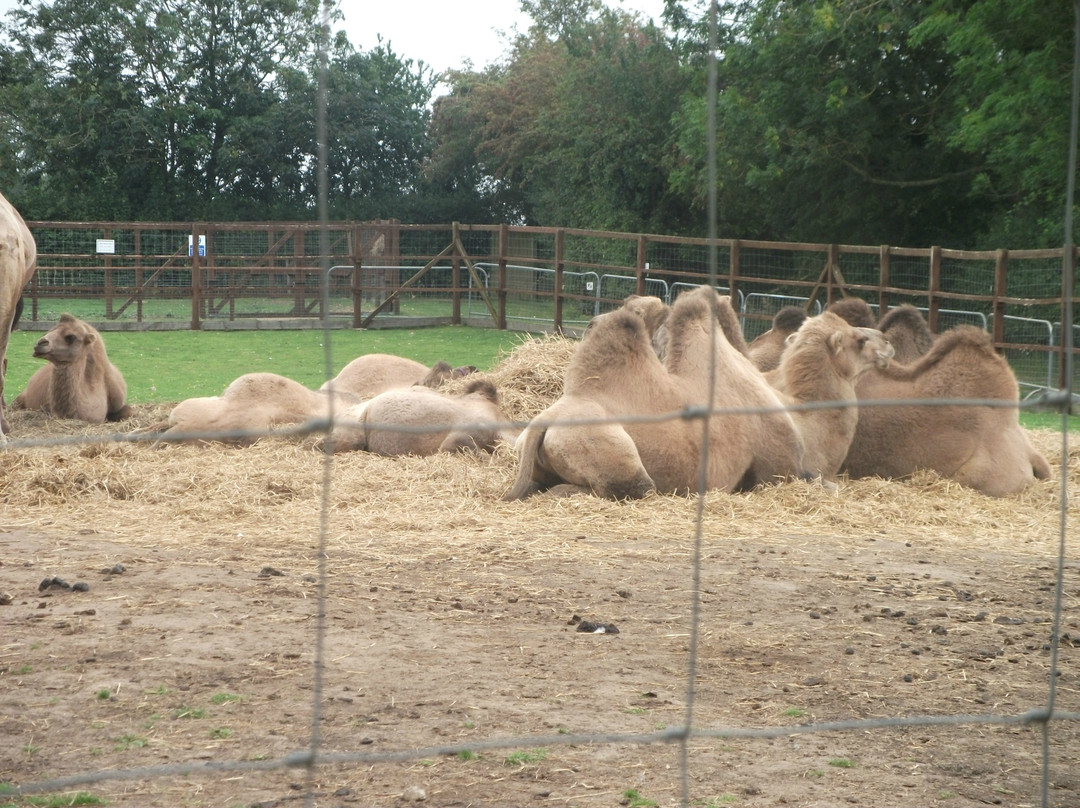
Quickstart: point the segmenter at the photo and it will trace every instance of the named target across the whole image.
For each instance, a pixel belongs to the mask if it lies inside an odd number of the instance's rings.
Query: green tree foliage
[[[319,83],[318,56],[322,18],[321,0],[271,0],[256,4],[225,0],[58,0],[28,4],[12,12],[0,54],[0,104],[6,111],[0,149],[0,181],[28,218],[87,219],[211,219],[310,218],[315,211],[315,114]],[[327,79],[335,193],[340,193],[344,212],[395,217],[393,206],[415,188],[424,154],[427,107],[434,82],[429,70],[401,59],[384,47],[359,55],[340,34],[333,41]],[[385,205],[385,210],[358,209],[358,199]]]
[[[1003,0],[947,0],[927,4],[873,0],[758,0],[728,4],[722,11],[715,134],[720,232],[733,236],[800,240],[982,247],[1059,245],[1063,198],[1071,50],[1070,9],[1064,3]],[[704,91],[688,94],[676,124],[680,147],[671,182],[704,212],[708,189],[705,155],[710,132]],[[690,29],[700,39],[705,35],[701,20]]]
[[[462,73],[451,77],[452,93],[436,102],[432,129],[436,147],[430,169],[432,178],[446,186],[470,186],[484,189],[496,209],[515,213],[514,221],[614,230],[679,232],[688,210],[683,197],[669,191],[665,158],[673,142],[669,123],[688,81],[679,59],[658,28],[588,0],[539,0],[523,4],[536,22],[527,34],[517,39],[510,63],[479,73]]]

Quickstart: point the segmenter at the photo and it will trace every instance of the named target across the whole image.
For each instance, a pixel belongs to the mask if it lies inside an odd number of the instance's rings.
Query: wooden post
[[[878,310],[877,314],[879,319],[886,314],[889,306],[889,295],[887,288],[890,282],[890,266],[891,248],[887,245],[880,245],[879,252],[879,278],[878,301]]]
[[[565,233],[561,228],[556,231],[555,240],[554,294],[554,329],[556,333],[563,333],[563,279],[564,263],[563,258]]]
[[[995,264],[995,274],[992,301],[993,340],[996,346],[1004,343],[1004,318],[1006,310],[1006,306],[1002,299],[1006,296],[1006,274],[1008,263],[1008,250],[1000,249],[996,251]]]
[[[354,224],[351,247],[351,261],[353,269],[350,286],[352,301],[352,329],[360,329],[362,321],[362,301],[363,297],[362,278],[362,253],[361,246],[362,232],[360,224]]]
[[[636,276],[636,295],[645,295],[646,291],[645,283],[646,279],[646,272],[647,244],[645,235],[639,235],[637,241]]]
[[[509,245],[509,226],[504,224],[499,227],[499,238],[497,262],[496,285],[498,303],[496,327],[500,330],[507,330],[507,260]]]
[[[111,320],[114,316],[113,312],[114,282],[112,271],[113,269],[113,260],[111,254],[106,254],[104,260],[104,282],[105,304],[105,318]],[[112,233],[111,228],[107,227],[103,229],[103,239],[109,239]]]
[[[201,330],[202,286],[202,257],[199,250],[199,240],[203,229],[198,223],[193,223],[190,228],[191,236],[189,248],[191,263],[191,330]]]
[[[737,288],[738,278],[740,270],[741,250],[741,243],[738,239],[732,240],[731,249],[729,275],[728,281],[729,293],[734,301],[738,299]]]
[[[939,327],[939,302],[938,295],[940,291],[941,271],[941,248],[933,245],[930,249],[930,273],[928,293],[928,325],[933,333],[938,333]]]

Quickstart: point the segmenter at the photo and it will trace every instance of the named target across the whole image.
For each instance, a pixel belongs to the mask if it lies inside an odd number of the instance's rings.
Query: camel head
[[[59,322],[36,343],[33,349],[33,357],[45,359],[54,364],[68,364],[78,361],[97,338],[97,333],[93,328],[69,314],[61,314]]]
[[[836,314],[828,311],[808,319],[799,330],[787,338],[783,361],[788,362],[787,355],[824,355],[843,378],[854,379],[871,368],[883,368],[888,366],[894,354],[894,349],[883,333],[873,328],[853,326]],[[824,354],[819,353],[824,347]]]

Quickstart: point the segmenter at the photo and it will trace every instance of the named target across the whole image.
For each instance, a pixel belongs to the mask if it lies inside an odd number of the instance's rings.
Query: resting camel
[[[428,456],[441,452],[468,451],[492,451],[500,440],[512,444],[519,430],[508,427],[509,419],[500,408],[497,391],[493,383],[486,379],[475,379],[466,383],[462,393],[443,393],[421,385],[386,391],[367,401],[349,408],[336,421],[329,440],[323,446],[338,451],[361,450],[385,456],[406,455]]]
[[[994,350],[991,336],[978,327],[963,325],[939,335],[930,350],[912,363],[867,371],[858,382],[859,417],[855,435],[843,465],[851,476],[905,477],[918,469],[929,469],[991,496],[1005,496],[1019,492],[1037,479],[1049,479],[1051,472],[1048,461],[1034,449],[1019,422],[1017,408],[964,405],[940,406],[870,406],[868,402],[881,400],[972,398],[1018,404],[1018,383],[1006,360]]]
[[[858,297],[847,297],[830,304],[827,310],[839,315],[853,325],[859,327],[875,327],[882,332],[895,349],[894,362],[905,364],[909,363],[928,352],[935,338],[924,317],[917,307],[910,304],[905,304],[892,308],[875,323],[872,311],[868,303]]]
[[[21,300],[22,290],[32,277],[35,268],[37,254],[35,242],[22,217],[6,198],[0,195],[0,444],[6,440],[5,436],[10,430],[3,413],[4,391],[4,377],[6,373],[6,354],[11,332],[17,320],[17,313],[21,311]]]
[[[226,387],[221,396],[189,398],[179,403],[171,412],[163,436],[169,438],[197,433],[223,433],[194,439],[203,442],[211,440],[242,445],[251,444],[267,431],[277,427],[302,424],[310,420],[329,417],[332,406],[338,412],[360,401],[360,397],[350,393],[314,391],[291,379],[274,373],[256,372],[240,376]]]
[[[121,372],[108,358],[102,337],[94,327],[70,314],[61,314],[59,322],[34,345],[33,355],[48,361],[32,375],[25,389],[12,403],[12,409],[41,410],[57,417],[96,423],[122,420],[131,416],[130,407],[126,405],[126,383]]]
[[[633,294],[626,297],[623,302],[622,307],[640,316],[644,321],[651,338],[654,349],[659,357],[663,358],[666,352],[667,331],[666,322],[671,310],[669,305],[660,298],[655,296],[642,296]]]
[[[755,366],[764,373],[778,368],[788,338],[796,332],[809,317],[802,308],[795,306],[784,306],[774,315],[771,328],[754,339],[748,346],[747,354]]]
[[[446,362],[440,361],[430,368],[417,361],[403,357],[387,354],[376,353],[363,355],[349,362],[334,379],[324,383],[320,389],[355,394],[366,400],[388,390],[420,384],[435,389],[444,381],[454,376],[462,376],[476,369],[470,366],[454,369]]]
[[[503,500],[518,500],[549,489],[557,495],[585,492],[612,499],[639,498],[651,492],[685,493],[698,489],[701,452],[707,423],[709,441],[704,483],[707,488],[735,491],[802,473],[802,440],[789,413],[784,412],[778,396],[747,358],[725,338],[717,312],[725,308],[733,314],[729,298],[719,296],[713,288],[704,286],[678,296],[667,319],[668,349],[663,362],[655,354],[645,322],[630,310],[620,309],[593,317],[567,368],[562,396],[533,420],[518,438],[519,465],[516,478]],[[713,408],[770,408],[764,413],[713,414],[709,417],[616,422],[641,416],[655,416],[708,406],[711,396]]]
[[[832,484],[844,460],[855,434],[858,418],[856,382],[868,369],[888,367],[894,349],[879,330],[868,328],[856,328],[829,311],[806,320],[798,330],[789,337],[778,368],[764,375],[778,389],[785,404],[803,405],[815,402],[838,402],[841,406],[792,410],[792,414],[805,444],[804,470]]]

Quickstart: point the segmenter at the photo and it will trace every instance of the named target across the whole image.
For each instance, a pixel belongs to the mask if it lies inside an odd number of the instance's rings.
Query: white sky
[[[352,44],[362,51],[371,50],[377,43],[378,34],[401,57],[424,62],[437,73],[453,68],[460,68],[470,59],[474,68],[480,69],[499,59],[505,51],[507,38],[501,34],[510,34],[516,25],[521,31],[527,30],[529,18],[521,13],[518,0],[470,0],[463,2],[448,0],[339,0],[344,19],[338,25],[346,31]],[[607,6],[637,13],[660,24],[664,0],[603,0]],[[6,23],[6,12],[18,5],[18,0],[0,0],[0,14]]]

